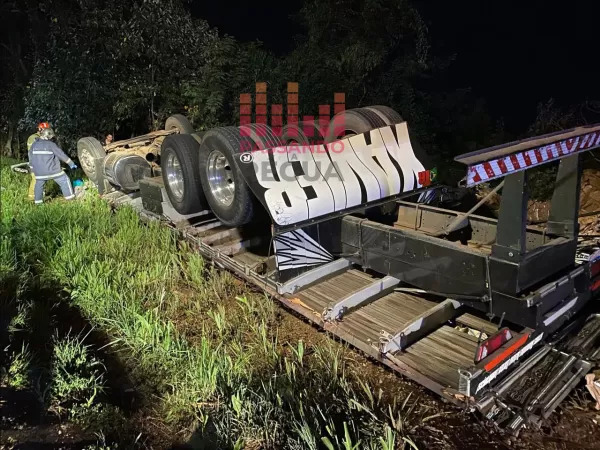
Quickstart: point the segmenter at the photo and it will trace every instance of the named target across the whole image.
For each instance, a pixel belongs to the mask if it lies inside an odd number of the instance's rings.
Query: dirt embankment
[[[600,215],[592,214],[600,211],[600,170],[594,169],[585,169],[582,176],[580,196],[580,208],[579,212],[580,234],[585,235],[600,234]],[[545,222],[548,218],[550,207],[550,201],[530,200],[528,204],[528,220],[532,223],[538,223]],[[495,194],[486,203],[490,210],[498,212],[500,206],[501,195]],[[487,186],[482,186],[478,191],[478,197],[482,198],[492,189]]]

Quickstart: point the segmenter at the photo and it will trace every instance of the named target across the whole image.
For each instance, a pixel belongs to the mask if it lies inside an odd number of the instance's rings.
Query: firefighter
[[[27,148],[28,153],[32,145],[40,136],[40,134],[43,129],[50,128],[49,122],[43,122],[38,125],[38,129],[36,133],[30,135],[27,141]],[[33,171],[31,171],[31,179],[29,187],[28,196],[29,200],[34,201],[34,189],[36,180]]]
[[[35,140],[29,151],[29,162],[36,179],[34,191],[35,204],[39,204],[43,203],[44,186],[48,180],[53,180],[60,186],[65,200],[70,200],[75,197],[72,185],[70,179],[61,168],[60,161],[62,161],[72,169],[78,168],[74,163],[51,139],[55,136],[52,128],[48,127],[41,130],[39,139]]]

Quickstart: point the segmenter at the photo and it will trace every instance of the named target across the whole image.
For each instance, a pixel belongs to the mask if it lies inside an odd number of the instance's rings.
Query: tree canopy
[[[468,89],[456,90],[444,88],[443,79],[454,55],[441,54],[430,44],[427,27],[416,8],[407,0],[307,0],[295,18],[305,28],[292,51],[282,56],[275,56],[259,42],[244,43],[220,33],[203,19],[192,16],[185,0],[133,0],[129,2],[114,0],[15,0],[2,4],[0,17],[4,43],[0,50],[0,63],[9,69],[2,74],[4,89],[0,95],[0,131],[3,135],[3,147],[12,152],[20,143],[16,129],[29,134],[42,119],[51,122],[67,151],[73,153],[75,141],[82,136],[112,133],[119,139],[160,127],[171,113],[185,113],[197,129],[237,124],[240,94],[254,91],[255,82],[268,82],[270,101],[284,104],[287,81],[300,82],[300,113],[317,116],[319,104],[332,104],[334,92],[345,92],[347,108],[379,104],[391,106],[407,120],[423,145],[435,156],[448,159],[455,154],[493,143],[502,136],[502,126],[489,118],[483,101],[474,97]]]

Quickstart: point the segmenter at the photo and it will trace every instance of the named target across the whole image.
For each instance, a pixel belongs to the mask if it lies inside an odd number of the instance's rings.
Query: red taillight
[[[591,263],[590,269],[591,279],[600,273],[600,259],[597,259]]]
[[[425,170],[427,171],[422,171],[418,173],[418,183],[423,186],[427,186],[431,184],[431,174],[430,170]]]
[[[507,342],[513,337],[509,329],[504,328],[486,340],[481,343],[478,348],[475,363],[479,362],[484,359],[503,345]]]

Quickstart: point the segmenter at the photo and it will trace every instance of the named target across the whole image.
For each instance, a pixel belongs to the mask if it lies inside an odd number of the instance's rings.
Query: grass
[[[11,311],[12,334],[7,338],[14,353],[8,368],[13,385],[26,387],[36,355],[26,347],[12,348],[24,340],[11,337],[27,327],[32,303],[41,300],[21,293],[57,289],[60,302],[78,310],[90,325],[106,333],[110,341],[108,348],[117,353],[135,379],[146,386],[152,413],[178,440],[192,429],[207,448],[378,449],[416,448],[412,433],[424,418],[417,398],[385,400],[351,366],[344,348],[331,340],[308,347],[304,341],[281,337],[279,328],[280,314],[274,302],[261,294],[250,293],[247,287],[228,273],[211,268],[200,256],[176,241],[170,231],[155,224],[141,225],[135,212],[125,206],[114,212],[92,192],[79,202],[49,202],[38,208],[26,201],[28,177],[10,172],[9,161],[2,161],[2,213],[0,249],[0,280],[18,279],[16,293],[5,300],[4,310]],[[40,396],[49,410],[79,418],[81,409],[98,413],[114,410],[101,407],[107,371],[95,346],[88,343],[86,335],[67,335],[53,337],[53,354],[45,364],[47,382],[40,387]]]
[[[73,403],[78,403],[90,407],[98,394],[104,391],[104,377],[105,369],[102,364],[92,353],[89,345],[84,344],[85,337],[67,337],[62,339],[55,338],[54,351],[51,363],[51,370],[52,388],[50,394],[56,408],[61,409]]]

